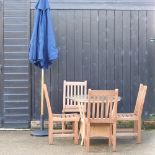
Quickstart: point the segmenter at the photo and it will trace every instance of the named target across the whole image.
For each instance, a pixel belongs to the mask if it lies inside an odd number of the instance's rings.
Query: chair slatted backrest
[[[138,116],[141,117],[143,109],[145,98],[147,90],[147,86],[142,84],[140,84],[138,93],[137,97],[136,102],[134,113]]]
[[[116,90],[89,90],[88,93],[88,101],[87,114],[87,118],[90,119],[96,119],[94,120],[101,119],[99,120],[104,119],[116,119],[117,109],[118,93],[118,89],[114,89]]]
[[[87,95],[87,81],[81,82],[65,81],[64,81],[63,96],[63,109],[66,108],[75,108],[77,105],[77,103],[72,100],[68,99],[68,97],[78,96],[83,95]]]
[[[49,118],[52,118],[53,117],[51,104],[50,101],[48,93],[47,86],[48,85],[44,84],[43,87],[45,98],[47,106],[48,114]]]

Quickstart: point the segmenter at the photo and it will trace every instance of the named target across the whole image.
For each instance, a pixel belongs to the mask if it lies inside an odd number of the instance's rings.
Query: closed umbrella
[[[29,62],[37,66],[41,69],[41,105],[40,124],[40,130],[34,131],[33,130],[32,135],[41,136],[47,135],[47,133],[44,129],[44,96],[43,92],[44,76],[44,69],[48,69],[51,64],[53,63],[53,61],[57,59],[58,55],[58,51],[56,47],[55,39],[52,24],[52,20],[50,14],[50,9],[48,0],[39,0],[35,8],[36,8],[36,12],[34,26],[32,35],[30,43],[29,52]]]

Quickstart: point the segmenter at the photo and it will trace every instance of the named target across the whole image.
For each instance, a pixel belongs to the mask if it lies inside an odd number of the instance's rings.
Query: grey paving
[[[91,152],[87,153],[83,147],[79,145],[74,145],[72,139],[68,138],[69,139],[61,138],[55,138],[54,141],[54,145],[48,145],[48,141],[47,137],[35,137],[30,135],[31,131],[0,131],[0,155],[88,155],[112,155],[110,154],[117,155],[155,155],[155,130],[150,130],[152,131],[143,131],[143,143],[141,144],[135,144],[135,140],[132,138],[127,138],[129,139],[123,138],[123,139],[118,138],[117,141],[117,152],[113,152],[112,153],[111,148],[108,147],[107,140],[100,139],[98,140],[92,140],[91,143]]]

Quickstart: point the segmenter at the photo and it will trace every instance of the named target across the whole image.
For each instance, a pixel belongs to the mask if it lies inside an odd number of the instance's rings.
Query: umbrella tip
[[[44,10],[49,9],[50,9],[49,2],[48,0],[38,0],[38,3],[37,3],[35,8],[38,9]]]

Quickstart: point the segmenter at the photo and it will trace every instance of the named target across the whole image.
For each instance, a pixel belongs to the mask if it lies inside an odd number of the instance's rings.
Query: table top
[[[87,103],[88,101],[88,95],[81,95],[79,96],[70,96],[65,98],[68,99],[73,100],[77,102],[82,102]],[[121,101],[122,98],[119,96],[118,97],[118,102]]]

